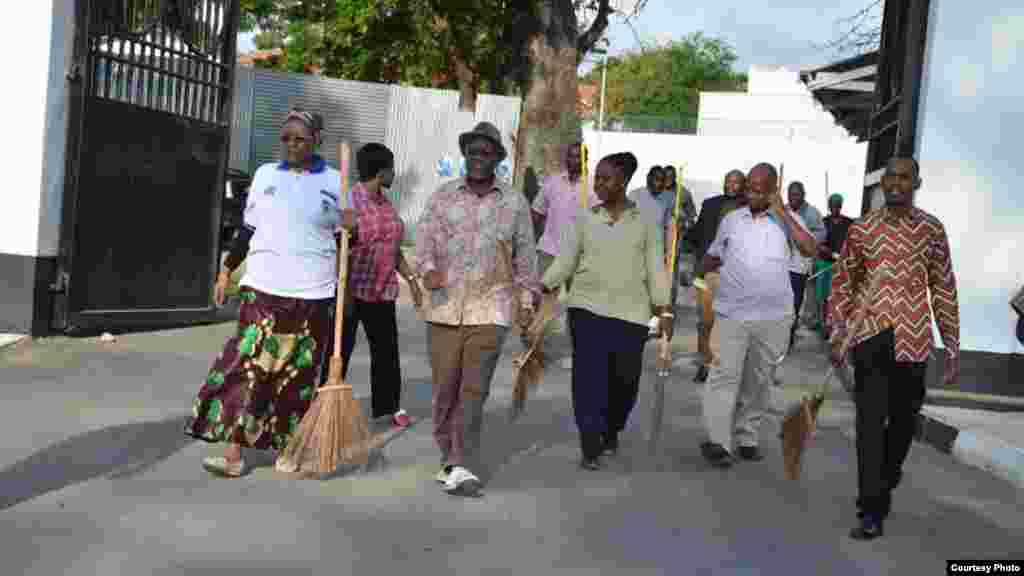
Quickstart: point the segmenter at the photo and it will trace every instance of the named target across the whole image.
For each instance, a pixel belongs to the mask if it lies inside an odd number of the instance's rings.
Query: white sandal
[[[223,456],[204,457],[203,464],[204,469],[213,474],[224,477],[235,478],[242,476],[246,470],[245,463],[241,458],[234,462],[230,462]]]

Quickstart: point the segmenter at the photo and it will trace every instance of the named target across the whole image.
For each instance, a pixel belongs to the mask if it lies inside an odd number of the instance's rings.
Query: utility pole
[[[606,88],[607,58],[607,48],[611,42],[606,38],[602,38],[600,42],[603,42],[604,46],[603,48],[594,47],[591,52],[602,55],[602,75],[598,127],[598,131],[604,131],[604,115]]]

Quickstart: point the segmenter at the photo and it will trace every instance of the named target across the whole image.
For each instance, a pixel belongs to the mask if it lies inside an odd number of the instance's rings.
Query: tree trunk
[[[547,27],[549,32],[533,35],[529,45],[530,70],[523,90],[523,107],[516,143],[515,182],[531,202],[539,190],[539,185],[545,176],[562,170],[563,152],[569,144],[581,137],[581,126],[576,109],[577,79],[577,53],[574,38],[569,38],[569,33],[551,34],[551,30],[561,27]]]
[[[479,74],[469,66],[465,59],[462,58],[458,49],[452,51],[451,58],[454,68],[454,72],[458,82],[459,90],[459,111],[475,112],[480,83]]]

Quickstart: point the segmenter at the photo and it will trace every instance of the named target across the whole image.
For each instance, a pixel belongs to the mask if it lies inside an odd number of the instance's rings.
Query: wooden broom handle
[[[677,253],[679,248],[680,228],[680,214],[683,203],[684,188],[682,184],[685,172],[685,163],[678,167],[676,183],[676,193],[673,210],[672,223],[672,232],[670,246],[666,247],[669,251],[668,258],[668,270],[669,292],[670,296],[673,283],[677,281]],[[662,334],[659,343],[659,357],[666,362],[671,362],[671,346],[667,334]],[[672,308],[674,303],[670,303],[668,307]],[[657,320],[661,321],[660,314]]]
[[[336,316],[334,340],[334,346],[332,358],[341,359],[342,336],[344,321],[344,310],[347,291],[347,270],[349,247],[349,232],[342,229],[340,236],[340,244],[338,254],[338,280],[336,300]],[[349,144],[344,141],[338,144],[338,151],[340,174],[340,202],[343,212],[347,207],[350,160],[350,151]]]
[[[855,309],[850,321],[847,323],[844,337],[840,344],[840,355],[845,365],[850,345],[857,333],[858,334],[867,314],[871,302],[878,290],[883,273],[888,277],[892,272],[886,264],[878,267],[872,276],[867,289],[859,294],[860,298],[855,299]],[[830,363],[829,369],[822,387],[822,397],[827,392],[828,382],[838,369]]]

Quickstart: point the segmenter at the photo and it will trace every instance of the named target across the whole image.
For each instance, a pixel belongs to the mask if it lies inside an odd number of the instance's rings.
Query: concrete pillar
[[[0,92],[0,108],[6,110],[6,136],[3,146],[8,168],[4,180],[0,213],[0,333],[41,335],[47,331],[51,312],[50,284],[54,283],[59,241],[64,183],[68,109],[66,72],[72,61],[75,0],[38,0],[19,4],[16,24],[0,38],[8,58],[4,72],[6,89]]]

